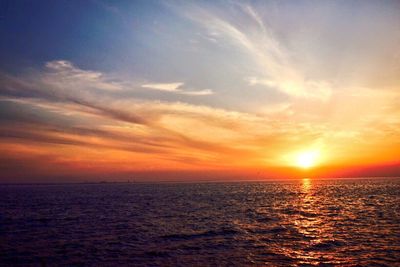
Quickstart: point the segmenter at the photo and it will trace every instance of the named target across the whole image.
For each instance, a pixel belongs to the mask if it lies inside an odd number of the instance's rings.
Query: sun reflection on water
[[[303,178],[302,181],[302,188],[304,193],[306,193],[310,190],[312,185],[311,186],[311,182],[310,178]]]
[[[300,191],[302,193],[297,205],[298,213],[294,221],[294,226],[301,237],[302,243],[301,249],[295,249],[292,252],[299,261],[300,264],[308,264],[315,265],[319,264],[321,260],[328,261],[328,262],[333,260],[327,251],[324,253],[318,249],[326,246],[333,240],[332,232],[333,232],[325,218],[321,213],[321,205],[323,200],[316,192],[318,188],[316,182],[309,178],[305,178],[301,180]]]

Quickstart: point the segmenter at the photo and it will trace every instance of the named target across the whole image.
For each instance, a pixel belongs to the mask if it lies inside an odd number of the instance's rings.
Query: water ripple
[[[337,180],[247,183],[171,184],[117,184],[17,186],[0,186],[0,266],[7,266],[121,266],[298,266],[400,266],[400,183],[398,179],[380,180]]]

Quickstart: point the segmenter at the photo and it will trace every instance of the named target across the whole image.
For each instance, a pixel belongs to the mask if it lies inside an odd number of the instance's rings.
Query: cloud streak
[[[174,83],[155,83],[143,84],[142,87],[145,88],[153,89],[158,90],[171,92],[175,92],[178,91],[181,86],[185,84],[182,82],[176,82]]]
[[[240,20],[235,20],[235,16],[226,11],[221,8],[207,6],[202,8],[200,5],[189,4],[171,7],[179,14],[183,14],[188,19],[194,22],[206,30],[208,35],[217,43],[225,45],[230,44],[234,46],[243,54],[247,55],[251,61],[255,64],[256,68],[254,77],[244,77],[250,80],[249,85],[259,84],[271,88],[279,90],[290,96],[298,98],[314,98],[324,101],[328,100],[332,93],[333,87],[328,81],[311,79],[306,76],[300,68],[294,64],[289,51],[275,37],[272,31],[253,7],[248,4],[237,3],[232,6],[239,15]]]
[[[176,160],[180,162],[182,158],[193,158],[192,162],[202,162],[206,165],[215,166],[227,164],[225,158],[230,158],[237,154],[249,155],[249,159],[256,158],[258,147],[251,141],[264,133],[277,131],[276,124],[273,128],[267,125],[268,119],[244,113],[178,102],[167,102],[137,99],[121,99],[113,94],[114,90],[96,89],[97,84],[101,84],[101,88],[109,88],[115,85],[114,81],[108,83],[104,78],[105,74],[76,69],[63,61],[55,63],[48,63],[43,73],[17,77],[9,76],[3,83],[0,92],[4,102],[1,119],[8,120],[3,126],[2,140],[16,140],[36,146],[41,143],[54,144],[65,146],[75,146],[79,151],[83,148],[97,147],[107,150],[116,150],[126,153],[148,154],[167,162]],[[252,132],[241,132],[240,129],[255,128]],[[71,72],[74,77],[73,88],[70,80]],[[49,64],[52,71],[48,73]],[[241,164],[250,164],[248,161]],[[192,131],[187,129],[198,129]]]
[[[150,89],[163,91],[177,93],[177,94],[190,95],[196,96],[211,95],[215,93],[210,89],[205,89],[196,91],[192,91],[182,90],[184,85],[186,85],[182,82],[175,82],[173,83],[150,83],[141,85],[141,87]]]
[[[30,162],[40,161],[43,155],[53,155],[55,164],[73,169],[80,173],[84,170],[91,173],[93,164],[104,165],[104,172],[115,172],[117,168],[126,172],[147,171],[154,169],[193,170],[197,168],[224,169],[234,166],[238,168],[256,168],[256,166],[270,166],[289,165],[292,163],[281,161],[282,155],[290,154],[306,145],[333,143],[338,143],[330,148],[339,156],[340,144],[358,141],[361,145],[368,140],[374,140],[385,128],[386,133],[396,134],[398,129],[398,120],[387,122],[380,126],[381,131],[349,129],[340,131],[331,124],[327,123],[310,124],[295,120],[293,116],[281,111],[264,116],[174,101],[169,102],[136,98],[122,98],[116,93],[127,89],[121,85],[129,83],[115,80],[109,81],[106,74],[78,69],[63,61],[55,63],[48,63],[44,70],[18,76],[2,75],[0,94],[1,107],[0,112],[1,133],[0,138],[3,147],[0,151],[4,157],[18,161],[17,154],[26,149],[32,154]],[[371,96],[354,94],[357,99],[361,99]],[[380,96],[382,103],[386,103],[388,98]],[[177,89],[181,84],[168,86]],[[378,97],[371,93],[376,102]],[[387,96],[393,97],[392,93]],[[118,89],[113,87],[119,85]]]

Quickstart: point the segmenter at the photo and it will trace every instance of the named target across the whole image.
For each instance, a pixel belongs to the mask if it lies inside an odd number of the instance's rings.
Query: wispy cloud
[[[15,164],[19,163],[17,154],[29,148],[32,155],[31,163],[42,159],[42,155],[52,155],[55,165],[80,170],[94,164],[130,171],[155,167],[159,169],[209,168],[226,168],[230,166],[244,167],[255,166],[275,166],[283,154],[313,144],[317,140],[322,143],[340,144],[344,139],[346,143],[357,141],[363,143],[366,139],[370,140],[384,133],[398,134],[398,120],[388,121],[379,126],[378,130],[360,130],[361,128],[340,128],[342,121],[335,124],[328,122],[306,123],[291,116],[282,119],[281,111],[276,111],[264,116],[203,105],[197,105],[174,101],[166,101],[120,97],[119,92],[129,89],[125,85],[130,83],[126,81],[111,79],[105,73],[82,70],[65,61],[46,63],[46,68],[18,76],[2,74],[0,93],[0,128],[1,158],[15,159]],[[184,83],[174,83],[167,86],[156,84],[150,85],[177,90]],[[295,114],[303,106],[284,106],[283,110],[294,109],[291,114]],[[365,103],[362,99],[368,96],[356,94],[353,97]],[[380,96],[380,103],[386,103],[389,96]],[[201,91],[181,91],[185,93],[201,94]],[[368,95],[369,100],[377,99],[374,93],[373,98]],[[264,82],[252,79],[248,82]],[[340,146],[336,144],[336,150],[340,151]],[[358,126],[367,125],[371,120]],[[115,85],[119,88],[111,90]]]
[[[182,91],[180,92],[181,94],[197,96],[210,95],[214,94],[214,92],[210,89],[202,89],[204,90],[194,91]]]
[[[79,89],[90,90],[120,90],[124,89],[124,85],[110,76],[104,75],[103,73],[94,71],[83,70],[74,66],[71,62],[63,60],[59,60],[46,63],[46,71],[42,78],[44,82],[53,84],[53,86],[61,88]]]
[[[1,139],[14,139],[29,143],[44,143],[85,148],[94,147],[143,154],[149,153],[166,161],[191,157],[195,163],[201,161],[205,164],[222,165],[233,160],[221,160],[238,154],[249,155],[249,161],[255,160],[260,148],[254,141],[268,132],[271,136],[278,131],[281,136],[283,132],[289,135],[289,129],[281,125],[269,126],[269,119],[245,113],[178,102],[164,102],[156,100],[131,99],[121,99],[115,91],[95,89],[97,85],[107,88],[116,83],[105,80],[106,74],[77,69],[67,62],[60,61],[48,63],[45,69],[35,75],[9,76],[7,80],[3,80],[0,91],[3,101],[7,101],[8,105],[3,105],[2,118],[7,120]],[[183,91],[190,94],[207,94],[207,91]],[[73,87],[71,87],[71,76],[75,77]],[[250,128],[255,130],[247,133]],[[241,164],[248,164],[247,160]],[[15,124],[9,123],[14,120]],[[197,129],[192,131],[187,129]]]
[[[194,91],[183,90],[183,88],[185,84],[182,82],[175,82],[173,83],[150,83],[141,85],[141,87],[156,90],[171,92],[179,94],[188,95],[200,96],[205,95],[210,95],[214,93],[211,89],[206,89]]]
[[[182,82],[177,82],[173,83],[155,83],[143,84],[142,87],[152,89],[164,91],[175,92],[177,92],[182,85],[184,85],[184,83]]]
[[[236,20],[234,15],[226,10],[213,6],[202,7],[198,5],[187,4],[173,7],[180,14],[193,21],[205,29],[210,37],[217,42],[225,45],[230,44],[237,47],[241,53],[247,55],[256,66],[257,70],[254,77],[245,77],[245,79],[250,79],[249,85],[259,84],[271,88],[279,90],[293,97],[321,99],[325,101],[330,97],[333,89],[331,84],[327,81],[310,79],[302,72],[301,68],[293,63],[290,52],[278,41],[273,32],[254,8],[248,4],[237,3],[230,7],[235,7],[236,15],[239,13],[240,23]]]

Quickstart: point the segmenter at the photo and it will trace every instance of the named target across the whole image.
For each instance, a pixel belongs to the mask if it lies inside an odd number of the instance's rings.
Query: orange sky
[[[5,59],[0,66],[0,182],[135,180],[145,181],[162,180],[225,180],[310,177],[400,176],[400,31],[400,4],[387,1],[386,6],[367,1],[360,8],[340,2],[331,3],[299,1],[285,4],[236,2],[211,4],[204,2],[147,6],[143,4],[126,8],[115,4],[118,15],[107,9],[102,11],[108,19],[101,22],[95,19],[100,15],[88,7],[86,16],[77,18],[77,25],[92,33],[84,44],[74,30],[62,22],[67,19],[60,4],[59,15],[51,27],[46,16],[40,21],[48,32],[36,45],[33,37],[30,53],[7,40],[0,49]],[[33,25],[15,32],[9,39],[16,42],[28,33],[34,37],[41,25]],[[304,154],[313,156],[308,168],[302,168],[299,158]],[[11,31],[14,24],[10,21],[4,27]],[[108,52],[96,50],[103,45]],[[59,34],[52,40],[52,31]],[[71,46],[67,49],[63,42]]]

